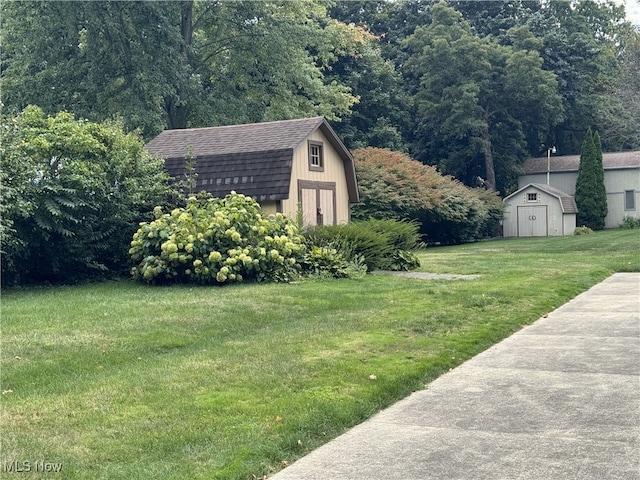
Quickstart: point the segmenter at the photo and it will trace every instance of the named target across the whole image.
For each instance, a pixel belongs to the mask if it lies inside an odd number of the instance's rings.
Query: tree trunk
[[[181,3],[181,33],[183,41],[182,46],[182,53],[187,55],[192,40],[193,30],[193,0],[183,0]]]
[[[496,181],[493,157],[492,152],[491,139],[490,141],[488,122],[485,118],[485,125],[481,131],[484,149],[485,166],[486,184],[492,191],[496,191]]]
[[[187,128],[187,110],[184,104],[179,103],[180,93],[179,91],[177,95],[164,97],[165,110],[167,114],[167,127],[170,129],[182,129]]]
[[[184,99],[185,93],[183,88],[180,88],[176,95],[164,97],[165,108],[167,115],[168,129],[182,129],[187,127],[188,123],[188,114]],[[189,50],[193,34],[193,0],[183,0],[181,3],[181,22],[180,26],[182,39],[181,52],[188,65]]]

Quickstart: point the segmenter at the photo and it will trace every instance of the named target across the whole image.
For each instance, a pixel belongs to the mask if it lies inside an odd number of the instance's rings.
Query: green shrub
[[[132,258],[137,264],[131,271],[135,279],[150,282],[196,282],[205,284],[238,282],[249,279],[260,281],[288,281],[299,274],[306,247],[305,241],[294,222],[281,214],[263,217],[259,205],[249,197],[233,192],[222,199],[206,198],[202,199],[188,198],[186,207],[174,209],[171,213],[164,213],[158,206],[154,211],[156,219],[149,223],[141,223],[140,229],[134,234],[130,251]]]
[[[404,270],[419,267],[419,260],[410,251],[418,246],[419,235],[418,230],[419,226],[415,223],[392,220],[381,220],[371,219],[364,221],[355,221],[344,225],[318,226],[306,231],[307,244],[316,246],[333,248],[347,260],[354,262],[364,262],[368,271],[384,269],[389,270]]]
[[[504,204],[495,192],[470,188],[451,177],[440,174],[435,167],[426,165],[412,159],[405,154],[383,149],[367,148],[354,151],[354,156],[361,202],[353,205],[351,214],[356,221],[371,218],[384,219],[411,220],[420,224],[419,233],[423,235],[429,243],[454,244],[475,241],[487,237],[495,236],[503,216]]]
[[[574,231],[574,235],[582,235],[593,234],[594,232],[592,229],[586,226],[580,226],[582,227],[577,227]]]
[[[334,248],[347,260],[352,260],[359,256],[363,258],[369,272],[378,269],[386,258],[391,255],[393,249],[382,235],[365,228],[360,228],[356,222],[350,224],[340,225],[317,226],[305,232],[308,246],[314,246]]]
[[[625,216],[622,223],[621,222],[620,228],[627,229],[636,229],[640,228],[640,218]]]
[[[305,275],[309,276],[339,278],[356,278],[366,274],[367,268],[362,257],[357,257],[347,260],[334,248],[327,246],[322,247],[318,246],[313,246],[305,253],[302,263],[302,270]]]
[[[402,250],[412,250],[422,246],[421,238],[419,232],[420,225],[415,222],[389,219],[375,219],[371,218],[363,222],[352,222],[356,227],[360,229],[360,224],[369,229],[379,234],[383,234],[387,237],[388,241],[394,248]]]
[[[393,271],[407,271],[415,269],[420,267],[420,261],[416,254],[411,251],[405,250],[395,250],[392,254],[385,269]]]
[[[0,234],[2,238],[2,279],[4,284],[53,283],[59,282],[70,283],[96,277],[126,273],[131,264],[127,253],[131,237],[140,221],[151,219],[150,211],[155,206],[168,201],[176,193],[160,159],[153,158],[145,149],[142,139],[135,133],[125,133],[120,122],[95,123],[75,118],[69,113],[62,112],[48,117],[39,107],[29,106],[14,117],[2,117],[0,151],[0,194],[3,200],[0,209]]]

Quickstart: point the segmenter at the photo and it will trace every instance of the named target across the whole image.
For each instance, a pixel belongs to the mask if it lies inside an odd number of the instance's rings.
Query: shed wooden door
[[[547,217],[547,206],[518,206],[518,237],[530,237],[547,236],[548,234]]]
[[[299,196],[299,201],[301,205],[304,225],[310,226],[321,225],[332,225],[336,223],[336,186],[334,182],[316,182],[299,180],[298,184]]]

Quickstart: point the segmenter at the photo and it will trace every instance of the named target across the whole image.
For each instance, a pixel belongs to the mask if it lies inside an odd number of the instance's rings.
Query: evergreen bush
[[[420,266],[418,258],[410,251],[420,246],[418,233],[419,225],[413,222],[370,219],[365,221],[356,221],[342,225],[318,226],[305,231],[305,236],[309,245],[326,247],[335,249],[346,259],[352,262],[365,264],[368,271],[381,270],[409,270]]]
[[[605,221],[608,211],[602,156],[602,151],[599,134],[593,134],[590,127],[586,133],[582,146],[576,188],[574,196],[578,210],[577,217],[577,223],[588,227],[594,230],[602,230],[605,225]]]

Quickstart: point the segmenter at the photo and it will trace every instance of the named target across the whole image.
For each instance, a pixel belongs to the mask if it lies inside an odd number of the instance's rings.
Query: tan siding
[[[275,201],[262,201],[264,202],[260,202],[261,209],[263,214],[266,215],[273,214],[277,213],[277,205]]]
[[[319,191],[320,201],[320,207],[323,217],[322,221],[324,225],[336,224],[336,221],[334,207],[335,200],[333,191],[324,189]]]
[[[297,181],[302,180],[326,182],[335,182],[336,188],[336,204],[335,219],[337,224],[349,222],[349,201],[346,178],[343,161],[320,130],[316,130],[304,141],[298,147],[294,152],[291,182],[289,198],[282,201],[283,213],[295,217],[299,200]],[[323,142],[323,150],[324,172],[309,171],[307,140]],[[303,212],[305,217],[315,217],[315,212]]]

